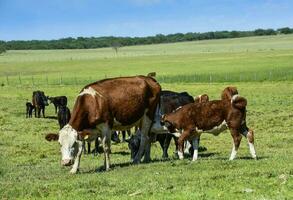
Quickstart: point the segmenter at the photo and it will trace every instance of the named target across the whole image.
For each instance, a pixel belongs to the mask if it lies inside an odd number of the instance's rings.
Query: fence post
[[[9,85],[9,80],[8,75],[6,75],[7,85]]]
[[[49,85],[48,82],[48,75],[46,73],[46,79],[47,87]]]
[[[210,77],[209,81],[210,79],[210,85],[212,81],[212,75],[210,73]]]
[[[32,85],[34,86],[35,85],[34,82],[34,77],[32,75]]]
[[[254,76],[256,76],[254,78],[256,82],[257,79],[257,74],[255,72]]]

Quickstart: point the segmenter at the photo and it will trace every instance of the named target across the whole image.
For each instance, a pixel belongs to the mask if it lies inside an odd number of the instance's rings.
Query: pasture
[[[116,55],[113,49],[37,51],[9,51],[0,57],[0,124],[0,199],[35,199],[39,198],[56,199],[176,199],[293,199],[293,193],[293,41],[293,35],[244,38],[129,47],[122,47]],[[72,108],[76,95],[85,84],[101,78],[128,75],[145,74],[156,70],[162,88],[177,91],[186,91],[193,95],[208,93],[211,99],[219,99],[221,91],[230,84],[237,87],[241,95],[248,99],[247,125],[255,130],[255,144],[258,157],[257,161],[251,159],[246,140],[243,138],[236,160],[228,161],[232,146],[231,134],[227,131],[216,137],[206,134],[201,137],[201,145],[206,147],[208,151],[200,152],[198,162],[192,163],[188,157],[181,161],[173,158],[174,144],[169,149],[170,160],[161,160],[162,151],[158,143],[152,145],[151,156],[153,161],[149,164],[131,165],[127,143],[112,144],[111,162],[113,166],[110,172],[101,171],[100,168],[103,164],[103,156],[83,155],[81,161],[80,174],[70,176],[68,168],[60,166],[60,154],[59,144],[45,141],[46,133],[58,131],[58,126],[52,105],[46,108],[47,119],[25,119],[25,99],[31,99],[32,91],[40,89],[50,96],[66,95],[69,99],[69,107]],[[194,78],[195,74],[204,79]]]

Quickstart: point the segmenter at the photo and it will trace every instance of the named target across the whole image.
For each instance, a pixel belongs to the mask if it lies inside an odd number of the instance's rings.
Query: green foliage
[[[4,41],[0,41],[0,54],[5,53],[6,52],[5,43]]]
[[[293,29],[290,29],[289,27],[286,27],[278,29],[279,32],[283,34],[289,34],[293,33]]]
[[[42,40],[20,41],[9,41],[5,42],[5,48],[8,50],[22,50],[29,49],[33,50],[44,49],[87,49],[108,47],[112,47],[114,43],[118,43],[122,46],[127,46],[140,45],[151,44],[170,43],[188,41],[203,40],[244,37],[253,36],[276,35],[278,32],[287,34],[292,32],[293,29],[287,28],[277,29],[279,30],[269,29],[258,29],[254,31],[221,31],[201,33],[194,32],[194,33],[191,32],[183,34],[184,33],[168,34],[169,35],[157,34],[156,36],[140,37],[115,37],[111,36],[107,37],[83,37],[71,38],[73,37],[58,39],[60,40]]]

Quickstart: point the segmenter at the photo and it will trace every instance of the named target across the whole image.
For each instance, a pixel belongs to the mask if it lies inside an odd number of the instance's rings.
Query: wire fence
[[[157,76],[157,80],[161,83],[208,83],[231,82],[251,82],[274,81],[293,81],[293,69],[289,71],[280,71],[256,72],[234,73],[219,73],[215,74],[211,73],[207,74],[201,74],[179,75],[161,75]],[[106,78],[110,78],[110,75],[96,76],[79,76],[75,75],[71,76],[55,75],[31,75],[33,76],[23,75],[19,74],[18,76],[10,75],[0,76],[0,86],[22,86],[59,85],[83,85],[99,80]]]

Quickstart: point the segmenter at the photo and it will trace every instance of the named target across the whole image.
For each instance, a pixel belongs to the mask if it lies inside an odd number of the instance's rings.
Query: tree
[[[4,45],[5,43],[1,41],[0,42],[0,54],[7,52],[6,51],[6,49]]]
[[[293,29],[290,29],[289,27],[286,27],[278,29],[279,32],[283,34],[288,34],[293,33]]]

